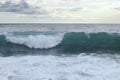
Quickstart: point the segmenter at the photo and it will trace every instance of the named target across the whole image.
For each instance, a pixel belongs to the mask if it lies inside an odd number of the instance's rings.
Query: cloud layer
[[[58,21],[67,22],[120,22],[120,9],[119,4],[120,6],[120,0],[3,0],[1,1],[0,2],[0,22],[4,20],[3,18],[7,19],[5,20],[14,20],[9,16],[13,15],[13,18],[17,19],[17,21],[23,21],[26,20],[26,22],[29,22],[29,20],[36,22],[36,19],[38,23],[40,21],[45,22],[53,22],[55,21],[60,22]],[[7,16],[5,15],[9,13],[12,15],[8,16]],[[15,21],[11,21],[13,22]],[[24,17],[24,20],[23,19]]]
[[[0,12],[11,12],[21,14],[45,14],[44,10],[40,8],[38,8],[34,6],[30,5],[26,2],[23,0],[18,3],[14,3],[10,1],[6,1],[5,3],[1,3],[0,6]]]

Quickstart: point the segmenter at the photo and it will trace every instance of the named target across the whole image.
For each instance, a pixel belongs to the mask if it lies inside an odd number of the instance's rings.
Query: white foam
[[[60,42],[61,44],[61,42],[63,38],[64,34],[60,33],[62,34],[50,35],[31,35],[24,37],[20,36],[16,37],[18,36],[9,36],[11,35],[7,36],[6,35],[6,40],[11,42],[14,43],[19,44],[23,44],[31,48],[39,48],[43,49],[44,47],[44,49],[51,48],[57,46]]]
[[[102,56],[83,55],[78,55],[78,56],[65,57],[47,56],[33,56],[15,57],[7,57],[9,58],[0,57],[0,80],[120,80],[120,62],[119,60],[120,56],[118,55],[114,58],[107,56],[102,57]]]
[[[0,32],[0,35],[8,35],[8,32]]]

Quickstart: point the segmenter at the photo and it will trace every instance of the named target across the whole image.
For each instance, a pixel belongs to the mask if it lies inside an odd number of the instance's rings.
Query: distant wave
[[[0,24],[0,32],[22,32],[33,31],[37,32],[36,31],[42,32],[40,31],[51,31],[62,32],[66,31],[64,32],[79,32],[94,33],[100,32],[115,33],[120,33],[120,24]]]

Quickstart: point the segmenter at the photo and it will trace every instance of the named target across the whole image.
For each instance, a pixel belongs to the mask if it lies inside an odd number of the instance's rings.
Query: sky
[[[0,23],[120,23],[120,0],[0,0]]]

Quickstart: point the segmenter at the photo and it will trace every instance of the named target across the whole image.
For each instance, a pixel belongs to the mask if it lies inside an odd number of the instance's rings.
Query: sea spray
[[[44,34],[36,35],[29,35],[24,37],[16,36],[6,36],[6,40],[16,44],[22,44],[28,46],[29,48],[33,48],[38,49],[36,48],[45,49],[51,48],[56,46],[60,43],[61,43],[62,40],[64,35],[62,32],[61,34],[49,35],[42,35]]]

